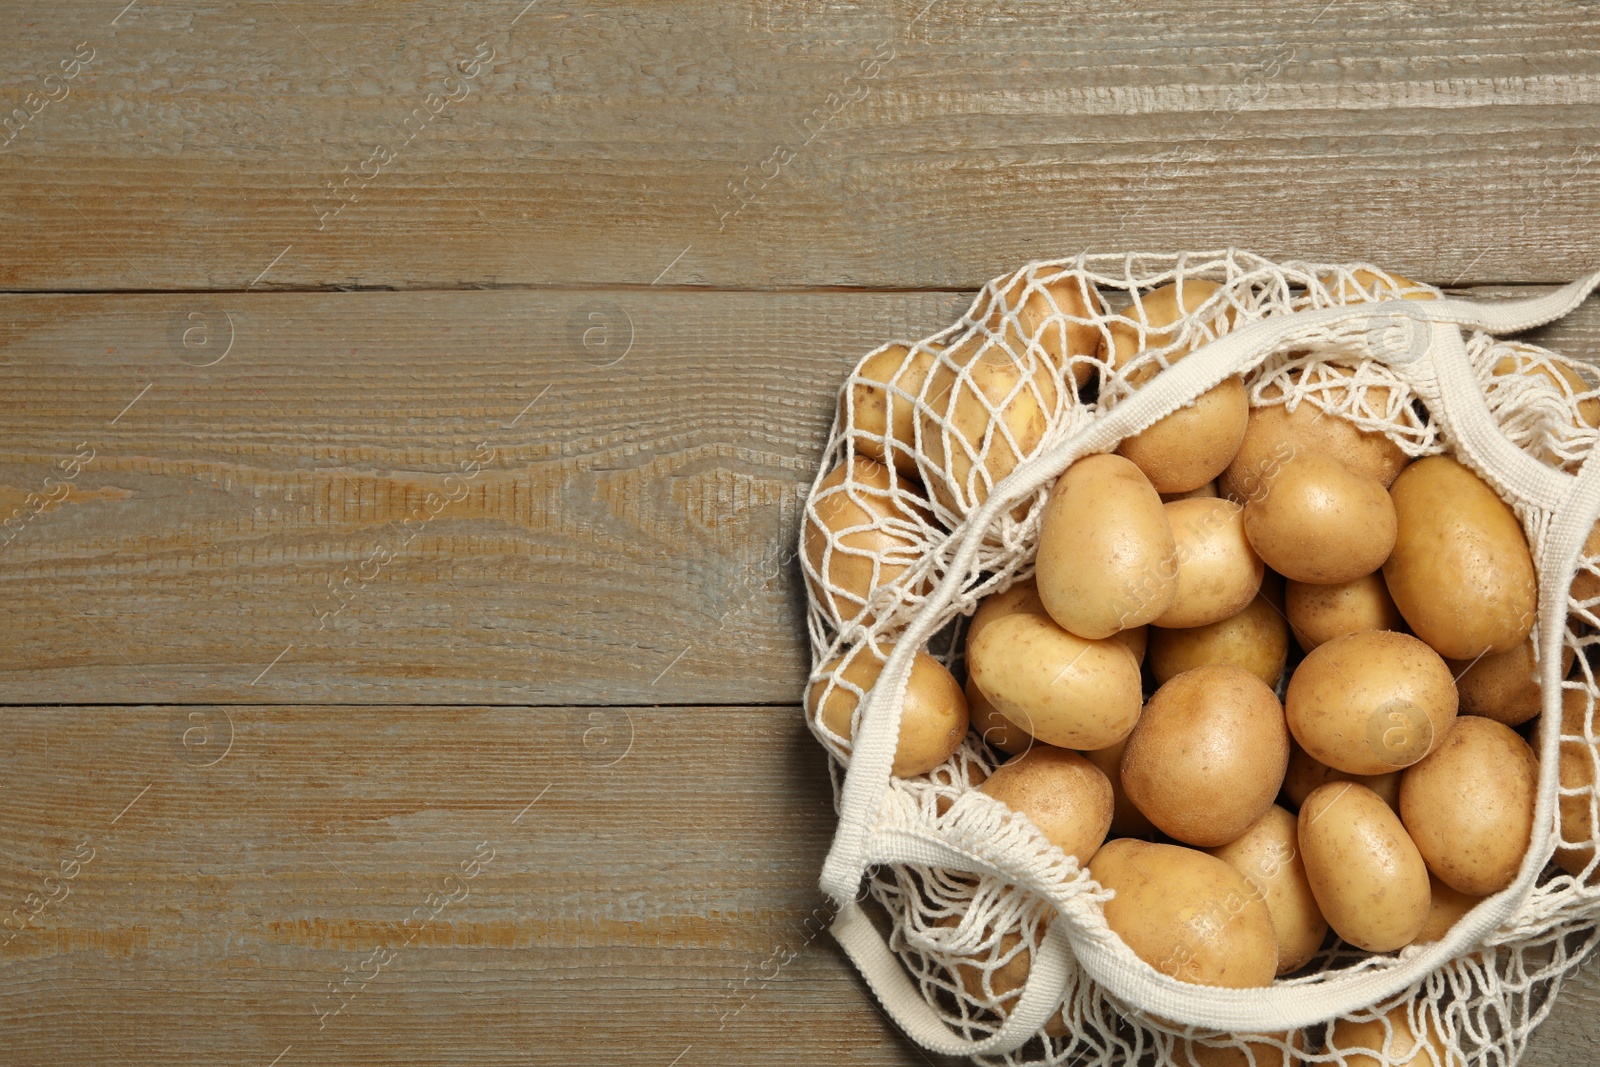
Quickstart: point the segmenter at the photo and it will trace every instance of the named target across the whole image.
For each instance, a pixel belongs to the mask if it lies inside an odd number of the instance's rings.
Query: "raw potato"
[[[1496,377],[1517,374],[1543,379],[1554,387],[1556,392],[1569,399],[1574,399],[1586,393],[1594,393],[1595,387],[1587,382],[1572,368],[1552,360],[1548,366],[1542,366],[1526,356],[1508,355],[1496,361],[1491,371]],[[1592,397],[1577,401],[1577,414],[1571,421],[1575,427],[1600,428],[1600,400]]]
[[[1287,461],[1302,454],[1320,454],[1339,459],[1361,473],[1389,486],[1409,459],[1400,446],[1378,431],[1364,431],[1343,417],[1327,413],[1309,398],[1301,400],[1291,413],[1285,403],[1252,408],[1246,433],[1235,458],[1219,479],[1219,488],[1226,497],[1245,504],[1259,493],[1259,481]],[[1282,394],[1270,391],[1263,399]]]
[[[994,593],[982,600],[972,616],[966,632],[966,646],[968,650],[979,632],[992,621],[1007,615],[1018,613],[1048,616],[1033,579],[1018,581],[1003,592]]]
[[[921,539],[910,531],[920,521],[932,521],[926,513],[909,511],[901,500],[890,495],[891,474],[887,465],[857,456],[829,473],[819,485],[814,517],[807,515],[804,533],[804,552],[809,565],[808,582],[813,582],[812,573],[820,575],[828,588],[813,589],[837,621],[850,621],[860,614],[874,591],[897,580],[922,550]],[[899,490],[920,495],[920,486],[909,478],[896,476]],[[844,484],[848,477],[850,488],[823,495],[825,491]],[[901,529],[889,528],[889,522],[902,524]]]
[[[1162,686],[1150,699],[1131,734],[1121,762],[1121,783],[1130,800],[1161,830],[1177,840],[1202,847],[1222,846],[1244,834],[1270,807],[1281,786],[1287,765],[1289,741],[1282,707],[1273,692],[1255,675],[1234,666],[1207,666],[1182,674]]]
[[[1344,1053],[1344,1067],[1464,1067],[1464,1061],[1459,1055],[1449,1051],[1442,1040],[1436,1023],[1420,1003],[1418,1008],[1423,1036],[1420,1040],[1416,1031],[1407,1020],[1407,1006],[1402,1004],[1388,1012],[1386,1019],[1356,1022],[1346,1019],[1336,1020],[1329,1038],[1330,1051]],[[1384,1058],[1348,1051],[1363,1048],[1380,1053]]]
[[[1562,694],[1562,713],[1558,771],[1561,792],[1558,796],[1559,839],[1566,844],[1555,849],[1554,860],[1564,871],[1590,883],[1600,880],[1600,867],[1585,876],[1585,871],[1594,860],[1596,836],[1600,831],[1590,810],[1595,802],[1596,764],[1600,757],[1584,737],[1596,735],[1586,730],[1588,699],[1586,690],[1564,688]]]
[[[924,774],[948,759],[960,746],[970,723],[967,703],[960,685],[943,665],[920,649],[914,656],[904,702],[892,773],[899,778]],[[821,722],[832,733],[848,742],[852,739],[852,722],[858,702],[856,694],[839,684],[829,685],[829,680],[836,677],[868,694],[886,663],[865,646],[859,646],[844,656],[833,659],[824,667],[822,677],[808,688],[807,713]]]
[[[1415,764],[1434,750],[1447,734],[1457,714],[1458,697],[1449,668],[1433,650],[1412,636],[1384,631],[1366,631],[1329,640],[1307,655],[1291,677],[1285,702],[1288,725],[1296,740],[1316,761],[1354,775],[1378,775]]]
[[[1302,1061],[1289,1050],[1299,1051],[1304,1049],[1304,1040],[1301,1031],[1289,1031],[1265,1035],[1242,1035],[1218,1034],[1216,1040],[1236,1040],[1241,1036],[1253,1056],[1253,1067],[1293,1067]],[[1175,1062],[1181,1067],[1245,1067],[1252,1067],[1252,1062],[1239,1047],[1208,1045],[1196,1040],[1178,1040],[1175,1045]]]
[[[1505,888],[1513,882],[1531,840],[1538,780],[1538,763],[1528,743],[1503,723],[1470,715],[1457,720],[1434,753],[1406,771],[1402,779],[1400,799],[1402,821],[1431,870],[1448,885],[1462,893],[1484,896]]]
[[[1008,352],[1004,346],[977,336],[945,352],[929,373],[922,404],[918,409],[920,440],[928,468],[945,473],[945,478],[934,478],[929,486],[939,504],[962,516],[982,505],[994,486],[1037,449],[1062,401],[1049,367],[1021,352]],[[1012,510],[1014,514],[1025,513],[1025,501]]]
[[[1152,627],[1149,640],[1149,662],[1157,684],[1163,684],[1179,674],[1201,666],[1229,664],[1247,670],[1275,690],[1282,676],[1288,649],[1288,626],[1283,616],[1265,595],[1258,594],[1244,610],[1221,621],[1202,626],[1174,629]]]
[[[1262,583],[1264,565],[1245,536],[1243,508],[1228,500],[1203,498],[1177,501],[1163,505],[1174,537],[1177,566],[1177,592],[1170,606],[1152,621],[1157,626],[1169,628],[1195,627],[1217,622],[1241,612],[1254,599]]]
[[[1440,941],[1457,922],[1484,898],[1460,893],[1443,882],[1430,872],[1430,908],[1427,921],[1422,931],[1414,942],[1418,944]]]
[[[1306,652],[1335,637],[1368,630],[1402,631],[1404,622],[1390,597],[1381,573],[1375,572],[1344,583],[1318,584],[1290,581],[1286,583],[1285,606],[1288,622],[1300,647]]]
[[[1259,491],[1244,508],[1244,526],[1252,546],[1266,563],[1289,580],[1327,585],[1353,581],[1377,570],[1389,556],[1398,530],[1394,506],[1382,484],[1333,457],[1307,453],[1288,460],[1260,482]]]
[[[1169,503],[1176,499],[1213,498],[1220,496],[1215,480],[1197,488],[1186,492],[1168,493],[1159,494],[1163,503]]]
[[[1328,928],[1313,895],[1299,851],[1297,817],[1274,804],[1239,839],[1210,851],[1238,871],[1251,885],[1271,913],[1278,949],[1277,973],[1281,976],[1295,971],[1309,961],[1322,944]]]
[[[1004,1016],[1015,1006],[1019,998],[1013,995],[1024,987],[1031,969],[1031,952],[1022,942],[1021,934],[1009,930],[1001,936],[997,945],[980,960],[975,956],[966,956],[977,963],[955,962],[953,969],[966,995]],[[1068,1031],[1059,1011],[1043,1027],[1050,1036],[1064,1036]],[[948,915],[935,920],[934,927],[959,928],[962,916]],[[1048,924],[1048,918],[1038,927],[1041,937]]]
[[[1581,604],[1593,602],[1600,597],[1600,575],[1596,571],[1585,566],[1586,561],[1600,561],[1600,523],[1590,531],[1580,554],[1577,571],[1572,580],[1570,591],[1570,599]],[[1590,606],[1591,613],[1600,614],[1600,607]]]
[[[1318,278],[1322,285],[1334,292],[1340,303],[1347,304],[1397,299],[1421,300],[1438,299],[1438,294],[1401,275],[1386,271],[1388,282],[1379,274],[1359,268],[1339,280],[1338,288],[1334,289],[1334,275]]]
[[[1277,970],[1276,943],[1271,916],[1265,904],[1254,896],[1244,878],[1225,862],[1193,849],[1118,838],[1105,844],[1089,863],[1091,877],[1116,894],[1104,907],[1106,922],[1140,958],[1163,973],[1186,982],[1236,988],[1264,987],[1271,983]]]
[[[1445,660],[1455,677],[1460,699],[1460,712],[1490,718],[1509,726],[1518,726],[1533,719],[1541,711],[1541,692],[1537,679],[1533,640],[1532,634],[1529,639],[1509,651],[1485,655],[1475,661]],[[1563,646],[1560,675],[1565,676],[1576,654],[1570,646]]]
[[[1145,658],[1148,644],[1148,627],[1143,625],[1123,630],[1111,636],[1123,643],[1134,657],[1137,662],[1142,664]]]
[[[1241,378],[1234,374],[1200,396],[1192,404],[1171,413],[1122,443],[1118,451],[1136,463],[1161,493],[1180,493],[1193,490],[1217,477],[1228,466],[1241,444],[1249,416],[1248,395]],[[1163,347],[1178,340],[1174,325],[1182,316],[1191,314],[1222,288],[1214,282],[1192,280],[1184,282],[1181,308],[1176,285],[1163,286],[1143,297],[1138,308],[1131,306],[1107,324],[1111,343],[1108,359],[1114,368],[1124,368],[1140,351]],[[1225,333],[1233,318],[1233,308],[1227,306],[1208,323],[1214,333]],[[1131,383],[1139,386],[1158,370],[1151,364],[1128,376]],[[1170,353],[1166,358],[1169,364],[1177,362],[1185,353]],[[1205,340],[1202,334],[1191,344],[1189,352]],[[1141,344],[1139,323],[1148,329]]]
[[[1066,749],[1104,748],[1127,736],[1140,714],[1141,684],[1139,665],[1124,643],[1115,639],[1090,641],[1071,634],[1047,618],[1019,612],[996,620],[984,628],[969,650],[968,669],[972,679],[1002,716],[1024,727],[1035,739]]]
[[[1023,814],[1054,844],[1083,863],[1096,852],[1105,839],[1112,820],[1114,800],[1112,786],[1104,773],[1080,754],[1043,744],[1038,744],[996,769],[979,790]]]
[[[1394,771],[1372,776],[1354,775],[1328,767],[1310,756],[1291,738],[1290,756],[1283,788],[1283,795],[1289,806],[1298,811],[1312,791],[1328,782],[1353,781],[1372,789],[1397,815],[1399,811],[1399,791],[1402,771]]]
[[[1029,284],[1026,276],[1019,275],[1000,294],[988,317],[988,326],[996,331],[1002,327],[1004,310],[1017,305],[1017,323],[1026,339],[1036,341],[1054,365],[1065,375],[1069,371],[1077,387],[1083,388],[1094,374],[1102,342],[1101,329],[1089,322],[1072,322],[1071,318],[1088,319],[1097,318],[1102,302],[1099,294],[1087,280],[1066,276],[1048,282]]]
[[[1037,587],[1045,607],[1058,624],[1083,638],[1099,639],[1152,621],[1171,605],[1179,587],[1174,534],[1158,495],[1138,468],[1122,457],[1102,454],[1085,457],[1072,464],[1056,482],[1042,519],[1036,567]]]
[[[1143,431],[1123,440],[1117,451],[1135,463],[1161,493],[1188,493],[1212,482],[1233,461],[1243,439],[1249,418],[1248,394],[1241,378],[1235,374],[1201,395],[1193,403],[1168,414]]]
[[[1104,749],[1083,751],[1082,755],[1102,771],[1107,777],[1113,789],[1114,805],[1110,833],[1117,837],[1140,837],[1153,836],[1157,831],[1153,823],[1129,800],[1121,783],[1120,765],[1127,743],[1126,738]]]
[[[1398,518],[1398,540],[1382,571],[1394,602],[1414,633],[1445,657],[1470,660],[1486,652],[1507,652],[1528,637],[1536,618],[1537,582],[1527,541],[1513,512],[1476,474],[1449,456],[1426,457],[1410,465],[1396,480],[1390,492]]]
[[[904,343],[895,342],[884,346],[867,357],[855,373],[855,380],[841,397],[841,419],[851,427],[856,452],[881,462],[892,462],[903,474],[916,475],[915,401],[936,358],[935,352],[925,348],[915,352]]]
[[[1015,755],[1025,751],[1034,743],[1031,735],[1023,728],[1013,723],[998,712],[969,677],[965,689],[969,710],[970,727],[983,741],[999,751],[1011,755]]]
[[[1301,808],[1298,823],[1300,847],[1308,878],[1322,914],[1341,938],[1371,952],[1390,952],[1411,943],[1425,926],[1430,906],[1428,869],[1398,816],[1371,790],[1356,783],[1329,783],[1313,791]]]

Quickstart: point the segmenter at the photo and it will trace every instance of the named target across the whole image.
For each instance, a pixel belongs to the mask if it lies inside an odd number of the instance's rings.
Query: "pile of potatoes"
[[[893,773],[924,776],[950,759],[970,729],[1007,760],[975,787],[1026,818],[1114,894],[1105,917],[1131,950],[1159,971],[1191,983],[1259,987],[1308,965],[1332,932],[1348,944],[1379,954],[1438,939],[1480,900],[1513,882],[1531,839],[1538,768],[1528,737],[1540,707],[1532,641],[1538,586],[1529,547],[1515,514],[1478,474],[1447,454],[1413,460],[1393,441],[1306,403],[1253,407],[1236,376],[1107,453],[1080,458],[1053,485],[1040,527],[1034,576],[984,599],[966,627],[966,685],[924,650],[915,654]],[[914,476],[918,407],[899,394],[927,398],[902,352],[860,372],[852,411],[858,464],[876,466],[886,494],[888,462],[902,485]],[[1092,336],[1058,328],[1038,341],[1058,365],[1080,368],[1085,351],[1111,370],[1172,339],[1175,325],[1216,291],[1209,282],[1153,291]],[[826,666],[807,694],[810,714],[847,743],[859,697],[874,683],[884,661],[862,647]],[[842,555],[825,576],[860,609],[891,568],[850,569]],[[1562,798],[1567,840],[1592,840],[1587,797]],[[1359,276],[1346,300],[1396,297],[1377,278]],[[1576,752],[1562,785],[1593,785],[1593,761]],[[1351,1049],[1372,1036],[1343,1023],[1329,1040]],[[1583,693],[1571,692],[1566,732],[1582,734]],[[1591,861],[1593,850],[1572,850],[1556,859],[1575,874]],[[1075,290],[1054,298],[1090,307],[1098,297]],[[1432,294],[1395,276],[1395,284],[1421,298]],[[1003,476],[1019,458],[1009,454],[990,475]],[[807,530],[807,553],[830,532]],[[1438,1038],[1403,1031],[1415,1045]],[[1226,311],[1209,332],[1227,332]]]

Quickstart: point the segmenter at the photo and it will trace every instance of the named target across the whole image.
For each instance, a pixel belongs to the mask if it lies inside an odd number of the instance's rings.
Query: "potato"
[[[1406,828],[1429,867],[1446,884],[1460,892],[1479,897],[1500,891],[1513,882],[1531,840],[1538,780],[1538,763],[1529,745],[1507,725],[1488,719],[1471,716],[1459,718],[1435,751],[1404,773],[1401,784],[1400,813]]]
[[[1140,837],[1153,836],[1157,831],[1153,823],[1129,800],[1121,783],[1120,764],[1128,742],[1126,738],[1113,745],[1102,749],[1085,751],[1080,753],[1104,773],[1112,786],[1114,803],[1110,834],[1117,837]]]
[[[1088,320],[1098,317],[1103,303],[1097,290],[1086,280],[1071,276],[1030,282],[1025,275],[1020,275],[1000,291],[991,303],[987,321],[991,330],[1001,330],[1006,309],[1016,308],[1018,326],[1025,339],[1036,341],[1057,369],[1071,376],[1078,388],[1085,386],[1094,374],[1102,339],[1101,330],[1091,322],[1072,322],[1072,318]]]
[[[944,665],[920,649],[914,656],[904,701],[892,772],[898,778],[923,774],[949,759],[960,746],[969,726],[969,711],[962,689]],[[805,698],[808,714],[847,743],[853,739],[853,720],[860,698],[842,683],[853,685],[864,694],[870,692],[886,662],[864,645],[826,663],[820,678],[810,684]]]
[[[1173,629],[1152,627],[1149,640],[1149,660],[1157,685],[1163,684],[1179,674],[1200,666],[1226,664],[1243,668],[1262,680],[1268,687],[1275,690],[1282,676],[1288,650],[1288,626],[1283,616],[1264,595],[1258,594],[1245,609],[1226,619],[1203,626]]]
[[[1112,820],[1114,800],[1112,787],[1105,773],[1078,753],[1043,744],[1037,744],[996,769],[979,789],[1016,812],[1023,814],[1054,844],[1084,864],[1104,842]]]
[[[869,355],[856,370],[847,390],[840,395],[841,424],[849,426],[857,453],[881,462],[890,462],[904,474],[916,475],[915,402],[936,359],[935,350],[926,347],[915,352],[906,344],[895,342],[883,346]]]
[[[1161,972],[1185,982],[1236,988],[1265,987],[1272,982],[1277,968],[1276,943],[1270,911],[1253,893],[1243,877],[1225,862],[1193,849],[1119,838],[1106,843],[1089,862],[1090,874],[1099,884],[1116,892],[1104,908],[1106,921],[1136,955]]]
[[[1405,625],[1390,596],[1381,573],[1375,572],[1347,582],[1332,584],[1318,584],[1290,581],[1286,583],[1285,606],[1288,624],[1303,651],[1308,652],[1332,638],[1368,630],[1401,631]]]
[[[1313,790],[1329,782],[1353,781],[1372,789],[1393,810],[1398,814],[1400,780],[1402,771],[1394,771],[1372,776],[1354,775],[1328,767],[1310,756],[1291,738],[1290,755],[1282,793],[1289,807],[1297,811]]]
[[[1381,483],[1326,455],[1305,454],[1286,461],[1260,483],[1260,491],[1244,506],[1244,529],[1253,548],[1268,565],[1291,581],[1328,585],[1349,582],[1378,570],[1394,547],[1397,525],[1394,506]]]
[[[1510,651],[1484,655],[1474,661],[1445,659],[1455,677],[1460,699],[1460,712],[1490,718],[1509,726],[1518,726],[1533,719],[1541,711],[1541,693],[1537,678],[1533,639],[1533,635]],[[1572,664],[1575,653],[1571,647],[1563,647],[1560,675],[1564,676]]]
[[[1418,1004],[1419,1028],[1424,1031],[1421,1039],[1407,1019],[1407,1006],[1403,1004],[1389,1011],[1385,1018],[1359,1022],[1343,1019],[1335,1020],[1328,1042],[1330,1052],[1342,1053],[1344,1067],[1464,1067],[1465,1061],[1457,1054],[1448,1050],[1440,1035],[1436,1022],[1428,1014],[1424,1004]],[[1381,1057],[1351,1051],[1365,1048]]]
[[[1585,738],[1597,735],[1585,726],[1589,719],[1587,691],[1565,687],[1562,692],[1561,740],[1559,746],[1558,779],[1561,792],[1558,796],[1559,842],[1553,859],[1563,870],[1591,884],[1600,880],[1600,868],[1585,874],[1595,856],[1595,842],[1600,833],[1591,810],[1595,804],[1596,765],[1600,755]],[[1595,729],[1600,731],[1600,722],[1594,722]]]
[[[1215,481],[1211,481],[1199,487],[1186,492],[1166,493],[1161,493],[1160,496],[1163,503],[1168,503],[1174,500],[1201,498],[1217,498],[1219,494]]]
[[[1143,625],[1119,631],[1111,636],[1115,639],[1121,641],[1129,650],[1137,662],[1142,663],[1145,657],[1148,645],[1148,627]]]
[[[1425,926],[1430,906],[1428,869],[1398,816],[1371,790],[1354,782],[1333,782],[1314,790],[1302,806],[1298,818],[1299,841],[1306,872],[1320,911],[1343,940],[1372,952],[1390,952],[1411,943]]]
[[[1144,430],[1123,440],[1117,451],[1136,464],[1160,493],[1188,493],[1212,482],[1233,460],[1243,439],[1249,416],[1248,394],[1241,378],[1235,374],[1201,395],[1194,402],[1168,414]]]
[[[1600,524],[1591,530],[1580,553],[1578,569],[1572,580],[1569,597],[1580,604],[1591,603],[1590,612],[1600,616],[1600,607],[1592,604],[1600,595],[1600,574],[1584,566],[1586,560],[1600,561]]]
[[[952,512],[962,516],[982,505],[995,485],[1036,451],[1061,405],[1061,395],[1048,368],[1022,351],[1010,350],[980,335],[946,351],[929,372],[922,403],[917,410],[921,445],[928,467],[945,475],[929,483],[935,499]],[[1025,502],[1012,511],[1019,516],[1025,512]]]
[[[1168,284],[1143,295],[1137,304],[1126,307],[1106,323],[1110,344],[1105,350],[1106,361],[1114,371],[1126,373],[1131,384],[1141,385],[1160,371],[1153,361],[1130,373],[1127,368],[1141,352],[1165,347],[1178,341],[1179,330],[1175,325],[1179,320],[1196,312],[1223,287],[1219,283],[1197,279],[1183,280],[1180,300],[1179,283]],[[1226,333],[1234,320],[1236,312],[1230,304],[1223,303],[1205,324],[1212,336]],[[1209,339],[1205,331],[1195,331],[1187,351],[1193,351]],[[1179,361],[1188,352],[1176,352],[1165,356],[1169,364]]]
[[[1253,1062],[1241,1048],[1235,1045],[1209,1045],[1197,1040],[1178,1039],[1174,1047],[1174,1062],[1181,1067],[1293,1067],[1302,1061],[1293,1053],[1304,1049],[1305,1043],[1301,1030],[1264,1035],[1250,1034],[1244,1035],[1218,1034],[1215,1040],[1233,1042],[1242,1039],[1253,1057]]]
[[[1289,974],[1306,964],[1320,947],[1329,928],[1313,896],[1299,851],[1297,817],[1274,804],[1237,840],[1210,850],[1210,854],[1228,863],[1250,883],[1254,892],[1265,902],[1273,920],[1278,952],[1277,975]]]
[[[1284,403],[1252,407],[1246,432],[1235,458],[1219,478],[1219,490],[1227,497],[1244,504],[1260,493],[1259,482],[1288,460],[1303,454],[1321,454],[1343,461],[1353,469],[1388,486],[1410,459],[1399,445],[1380,432],[1363,430],[1339,415],[1327,413],[1309,398],[1300,400],[1292,413]],[[1282,393],[1272,389],[1262,399],[1267,400]]]
[[[1470,660],[1486,652],[1507,652],[1527,638],[1536,620],[1537,584],[1530,552],[1520,524],[1510,508],[1477,475],[1450,456],[1426,457],[1407,467],[1390,490],[1398,519],[1398,539],[1382,571],[1393,601],[1415,634],[1445,657]]]
[[[1026,751],[1034,742],[1032,736],[1023,728],[1013,723],[998,712],[969,676],[964,690],[969,710],[970,727],[986,743],[1000,752],[1013,755]]]
[[[1457,715],[1458,699],[1450,671],[1438,654],[1413,636],[1383,631],[1366,631],[1332,639],[1316,647],[1294,671],[1284,700],[1290,732],[1310,756],[1329,766],[1355,775],[1378,775],[1412,765],[1430,753],[1445,736]]]
[[[1023,727],[1038,740],[1064,748],[1103,748],[1127,736],[1139,716],[1142,691],[1139,665],[1124,643],[1115,639],[1089,641],[1067,632],[1047,618],[1019,612],[996,620],[983,628],[969,650],[968,668],[972,679],[1002,716]]]
[[[1595,387],[1584,380],[1580,374],[1570,367],[1552,360],[1547,366],[1535,362],[1531,354],[1518,353],[1501,357],[1492,367],[1491,374],[1497,376],[1521,375],[1540,378],[1552,385],[1557,393],[1568,399],[1574,399],[1587,393],[1594,393]],[[1577,402],[1577,412],[1570,422],[1577,427],[1600,428],[1600,400],[1592,396]]]
[[[1256,675],[1235,666],[1206,666],[1176,676],[1153,694],[1129,737],[1121,763],[1121,783],[1130,800],[1163,832],[1188,844],[1211,848],[1237,839],[1267,811],[1279,791],[1287,764],[1289,739],[1282,708],[1273,692]]]
[[[1484,898],[1460,893],[1443,882],[1430,872],[1430,908],[1426,924],[1414,943],[1431,943],[1441,940],[1455,924]]]
[[[1438,298],[1438,294],[1401,275],[1386,271],[1387,281],[1383,276],[1364,269],[1358,269],[1339,279],[1336,288],[1334,275],[1324,276],[1318,280],[1336,296],[1340,303],[1349,304],[1397,299],[1422,300]]]
[[[1187,499],[1163,505],[1175,540],[1177,567],[1177,592],[1170,606],[1153,620],[1154,625],[1169,628],[1202,626],[1226,619],[1245,609],[1255,597],[1263,579],[1263,563],[1246,538],[1241,507],[1223,499]]]
[[[997,943],[980,957],[975,954],[957,958],[952,968],[966,995],[980,1004],[1004,1016],[1015,1006],[1019,999],[1016,995],[1026,984],[1031,968],[1031,951],[1023,945],[1021,935],[1013,930],[1001,935]],[[1043,1027],[1050,1036],[1064,1036],[1068,1031],[1058,1011]],[[958,928],[963,916],[947,914],[935,920],[934,927]],[[1041,936],[1048,925],[1048,919],[1041,924],[1039,931]]]
[[[877,589],[893,582],[906,572],[923,549],[921,538],[914,532],[919,519],[928,523],[932,517],[890,494],[891,476],[888,466],[859,456],[831,471],[818,486],[814,514],[807,514],[802,545],[809,568],[806,576],[815,594],[838,622],[856,619]],[[896,480],[901,491],[920,495],[920,487],[912,480],[900,475]],[[819,575],[826,588],[815,587]]]
[[[1037,588],[1046,609],[1059,625],[1083,638],[1098,639],[1150,622],[1169,608],[1178,592],[1178,572],[1174,536],[1164,506],[1144,475],[1129,460],[1113,455],[1091,455],[1071,464],[1054,485],[1041,524],[1036,567]]]
[[[1031,578],[1016,582],[1004,591],[989,595],[981,601],[971,618],[966,631],[966,647],[970,649],[972,642],[980,631],[989,623],[1005,615],[1024,613],[1048,616],[1038,592],[1036,584]]]

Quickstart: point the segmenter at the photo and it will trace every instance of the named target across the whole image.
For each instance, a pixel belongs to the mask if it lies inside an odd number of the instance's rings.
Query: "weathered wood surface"
[[[838,383],[853,360],[884,338],[929,333],[960,313],[964,294],[614,293],[299,294],[0,297],[0,517],[21,516],[1,547],[0,702],[500,703],[504,704],[788,702],[806,675],[799,568],[792,560],[802,500],[827,431]],[[1600,299],[1537,336],[1575,354],[1600,355]],[[65,497],[34,514],[28,494]],[[61,466],[88,455],[74,479]]]
[[[255,5],[57,4],[9,3],[0,40],[0,114],[22,113],[0,159],[0,287],[25,290],[662,284],[734,287],[971,287],[1027,258],[1089,250],[1240,246],[1269,254],[1365,258],[1458,282],[1559,282],[1591,267],[1600,219],[1600,172],[1592,133],[1600,119],[1600,6],[1557,0],[1494,7],[1297,0],[1262,11],[1221,4],[990,4],[945,0],[866,5],[692,0],[656,5],[478,2],[445,5],[325,4],[288,0]]]

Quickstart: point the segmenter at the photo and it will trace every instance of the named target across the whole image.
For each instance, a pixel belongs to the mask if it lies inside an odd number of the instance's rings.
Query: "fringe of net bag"
[[[814,686],[845,686],[858,699],[851,743],[818,722],[809,725],[830,753],[840,825],[822,888],[840,903],[835,933],[897,1021],[923,1046],[985,1064],[1516,1063],[1565,976],[1596,944],[1600,878],[1596,863],[1596,687],[1588,652],[1600,640],[1600,545],[1579,553],[1600,508],[1600,464],[1586,466],[1600,421],[1600,392],[1557,352],[1494,337],[1559,318],[1600,282],[1600,274],[1538,300],[1480,305],[1397,280],[1370,264],[1279,263],[1241,252],[1081,257],[1035,264],[987,284],[960,320],[932,337],[888,344],[864,357],[841,391],[841,408],[807,505],[807,525],[833,531],[800,552],[808,587]],[[1545,698],[1536,750],[1542,759],[1535,839],[1521,876],[1510,889],[1484,900],[1440,942],[1373,956],[1333,940],[1308,966],[1265,990],[1227,990],[1181,984],[1134,957],[1106,927],[1100,904],[1108,895],[1022,817],[975,790],[1000,759],[972,734],[952,758],[929,775],[891,778],[889,770],[911,651],[923,646],[958,669],[963,625],[982,598],[1031,575],[1043,506],[1054,479],[1073,459],[1105,450],[1233,374],[1242,373],[1253,405],[1307,405],[1384,434],[1410,457],[1449,451],[1476,469],[1516,510],[1540,571],[1541,618],[1535,631]],[[1156,287],[1180,286],[1180,306],[1191,310],[1162,332],[1113,324]],[[839,656],[870,653],[889,660],[870,693],[824,669]],[[852,433],[856,404],[880,403],[882,434]],[[1579,653],[1573,681],[1559,678],[1558,649],[1564,644]],[[1122,359],[1055,358],[1062,351],[1112,352],[1122,329]],[[1325,1050],[1329,1019],[1340,1017],[1342,1053]],[[867,601],[851,594],[847,575],[872,577]]]

